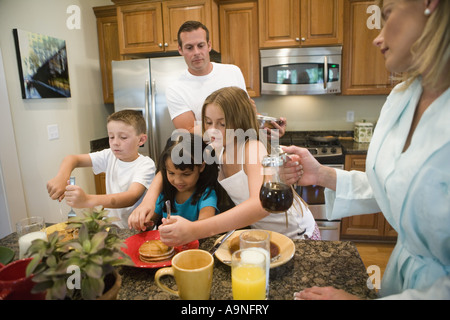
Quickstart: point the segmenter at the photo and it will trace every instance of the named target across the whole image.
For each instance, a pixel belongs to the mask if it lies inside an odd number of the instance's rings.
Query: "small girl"
[[[163,220],[163,224],[159,228],[162,241],[169,245],[178,245],[231,230],[251,226],[276,231],[287,235],[293,238],[301,238],[305,235],[312,239],[321,239],[317,234],[317,227],[310,211],[303,203],[299,203],[303,212],[292,211],[296,216],[290,219],[288,228],[286,228],[285,214],[271,214],[262,208],[259,195],[263,180],[261,159],[267,153],[265,145],[259,139],[259,128],[254,109],[247,94],[244,90],[234,87],[228,87],[215,91],[205,101],[202,112],[202,123],[204,135],[221,155],[219,160],[220,166],[218,181],[226,191],[236,206],[209,219],[195,222],[190,222],[179,218],[167,220]],[[249,133],[249,139],[242,139],[242,133]],[[229,134],[235,132],[235,136]]]
[[[213,155],[203,141],[201,137],[187,132],[176,137],[175,141],[169,139],[159,159],[158,171],[162,173],[162,190],[156,202],[154,213],[152,220],[155,223],[162,214],[165,219],[167,215],[165,202],[170,199],[171,207],[171,214],[181,216],[190,221],[194,221],[211,217],[218,213],[216,191],[218,170]],[[203,157],[211,157],[211,162]],[[201,152],[194,152],[195,148]]]

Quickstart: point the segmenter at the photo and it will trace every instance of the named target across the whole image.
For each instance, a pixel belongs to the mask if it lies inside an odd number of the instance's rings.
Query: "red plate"
[[[158,230],[151,230],[153,231],[148,231],[137,234],[130,237],[125,240],[126,248],[122,248],[122,251],[128,255],[134,263],[135,267],[144,268],[159,268],[164,267],[171,266],[171,259],[152,263],[148,262],[144,262],[140,260],[139,255],[139,248],[143,243],[147,241],[156,239],[160,239],[160,235]],[[189,243],[182,246],[174,247],[175,253],[186,250],[191,249],[199,249],[199,244],[198,239],[194,241]]]

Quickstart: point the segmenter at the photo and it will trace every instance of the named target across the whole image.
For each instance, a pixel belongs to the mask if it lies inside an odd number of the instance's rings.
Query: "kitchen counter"
[[[346,241],[327,241],[293,240],[296,248],[293,258],[285,264],[270,270],[270,283],[269,300],[292,300],[294,292],[313,286],[332,286],[341,289],[365,299],[372,299],[377,297],[376,292],[367,287],[367,275],[364,265],[354,244]],[[117,268],[122,277],[122,285],[118,298],[124,300],[176,300],[179,298],[162,291],[156,285],[154,279],[156,269],[146,269],[122,266]],[[211,296],[211,300],[232,300],[230,267],[224,264],[215,258]],[[13,233],[0,240],[0,246],[5,246],[14,250],[17,258],[18,254],[17,234]],[[219,236],[216,236],[200,240],[200,249],[209,250]],[[130,230],[123,229],[119,231],[120,237],[124,239],[136,233]],[[165,277],[161,280],[170,286],[174,284],[173,278]]]
[[[360,143],[346,138],[344,139],[340,139],[340,141],[343,151],[344,154],[367,154],[368,149],[370,143]]]

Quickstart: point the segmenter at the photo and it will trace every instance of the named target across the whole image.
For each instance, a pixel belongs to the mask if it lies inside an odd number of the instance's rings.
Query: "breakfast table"
[[[295,292],[314,286],[331,286],[342,289],[363,299],[372,299],[377,298],[377,292],[367,286],[368,275],[355,245],[348,241],[330,241],[292,240],[295,246],[295,252],[285,263],[270,269],[269,300],[292,300]],[[118,271],[122,278],[122,285],[117,298],[123,300],[178,300],[178,297],[162,291],[156,284],[154,278],[157,268],[141,268],[130,266],[119,266]],[[211,295],[210,300],[232,300],[231,279],[231,267],[215,257]],[[15,253],[14,260],[18,259],[18,240],[16,232],[0,239],[0,246],[11,248]],[[209,251],[221,235],[199,240],[199,248]],[[128,229],[121,229],[117,232],[121,238],[126,239],[136,234],[136,232]],[[169,286],[175,287],[175,283],[172,277],[165,277],[161,279]]]

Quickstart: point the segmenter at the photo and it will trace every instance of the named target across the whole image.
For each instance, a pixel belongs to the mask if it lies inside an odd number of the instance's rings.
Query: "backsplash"
[[[309,96],[277,96],[265,95],[254,99],[259,113],[275,117],[285,117],[287,120],[287,131],[332,130],[353,130],[355,122],[358,122],[364,119],[368,122],[376,123],[378,119],[381,109],[387,97],[383,95],[371,96],[351,96],[331,95]],[[354,111],[354,122],[346,122],[347,111]]]

